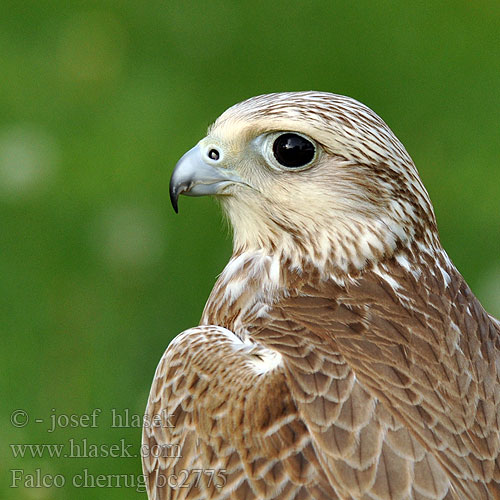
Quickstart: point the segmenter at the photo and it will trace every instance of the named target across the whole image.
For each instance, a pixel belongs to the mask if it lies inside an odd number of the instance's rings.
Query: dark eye
[[[276,138],[273,145],[273,152],[276,159],[283,166],[291,168],[296,168],[304,166],[311,162],[315,155],[315,148],[313,144],[304,137],[293,133],[285,133]]]
[[[215,161],[219,160],[220,155],[218,150],[214,149],[211,149],[208,153],[208,157],[213,160]]]

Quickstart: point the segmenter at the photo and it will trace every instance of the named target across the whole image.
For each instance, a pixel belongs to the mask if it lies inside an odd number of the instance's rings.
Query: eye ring
[[[316,158],[316,147],[310,139],[300,134],[292,132],[286,132],[278,135],[274,140],[272,144],[272,151],[274,158],[281,167],[294,170],[306,168]]]

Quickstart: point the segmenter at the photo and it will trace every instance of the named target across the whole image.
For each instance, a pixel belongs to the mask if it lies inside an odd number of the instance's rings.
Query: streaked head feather
[[[301,266],[306,262],[335,274],[355,273],[370,263],[393,254],[396,248],[408,246],[417,238],[430,248],[439,246],[433,209],[410,156],[383,120],[367,107],[352,98],[321,92],[293,92],[258,96],[233,106],[223,113],[210,129],[206,140],[223,148],[226,161],[252,188],[238,186],[221,200],[233,226],[236,253],[262,248],[280,256],[292,266]],[[312,167],[299,171],[278,171],[270,167],[262,150],[262,137],[281,131],[298,132],[311,138],[318,146],[320,152]]]

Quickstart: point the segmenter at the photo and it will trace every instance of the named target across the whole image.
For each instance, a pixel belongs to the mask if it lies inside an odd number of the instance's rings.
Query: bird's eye
[[[312,161],[315,155],[315,147],[311,141],[300,135],[293,133],[284,133],[276,138],[273,144],[273,154],[280,165],[290,168],[297,168],[305,166]]]
[[[215,161],[219,160],[220,154],[218,150],[213,148],[208,152],[208,157],[213,160]]]

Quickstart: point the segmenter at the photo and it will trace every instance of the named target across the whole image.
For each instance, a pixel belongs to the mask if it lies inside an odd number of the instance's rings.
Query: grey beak
[[[170,199],[175,212],[178,213],[178,199],[180,194],[184,194],[190,196],[199,196],[219,194],[227,185],[238,183],[243,184],[240,178],[233,172],[208,162],[202,156],[202,149],[199,144],[183,155],[176,165],[172,174],[170,181]]]

